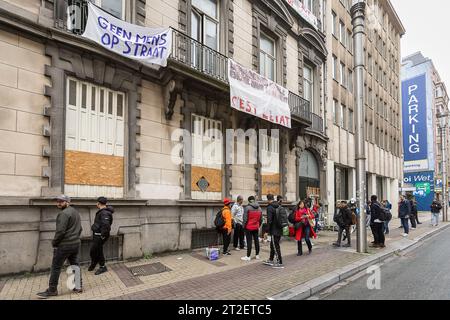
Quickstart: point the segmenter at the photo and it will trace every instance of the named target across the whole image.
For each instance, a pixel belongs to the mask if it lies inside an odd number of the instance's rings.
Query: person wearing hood
[[[267,217],[269,232],[271,238],[270,245],[270,256],[269,260],[265,261],[264,264],[269,266],[273,266],[277,265],[279,266],[283,266],[280,246],[280,242],[283,232],[281,222],[277,220],[277,211],[281,206],[282,197],[278,196],[276,202],[274,195],[268,193],[267,198],[268,202],[267,213]],[[276,253],[277,261],[274,263],[274,259]]]
[[[244,208],[243,224],[246,236],[247,242],[247,256],[240,258],[244,261],[251,261],[252,241],[252,237],[255,244],[256,256],[256,260],[260,260],[259,253],[260,249],[259,242],[259,230],[262,224],[263,220],[262,211],[254,196],[250,196],[248,199],[249,204]]]
[[[87,271],[93,271],[98,264],[100,265],[99,269],[95,273],[95,275],[99,275],[105,272],[107,272],[107,268],[105,264],[105,259],[103,251],[103,246],[106,242],[110,236],[111,226],[113,222],[113,215],[114,211],[113,207],[107,205],[107,200],[104,196],[97,199],[97,206],[98,210],[95,217],[94,223],[91,228],[93,232],[93,239],[90,251],[91,263]]]

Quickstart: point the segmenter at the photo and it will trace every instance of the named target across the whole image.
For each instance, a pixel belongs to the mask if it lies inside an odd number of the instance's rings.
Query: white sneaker
[[[245,256],[240,259],[243,261],[248,261],[246,262],[251,261],[251,258],[246,256]]]
[[[256,255],[255,258],[256,260],[260,260],[260,256],[258,255]]]
[[[241,249],[237,247],[238,248],[233,249],[236,251],[240,251]]]
[[[411,230],[416,230],[416,228],[412,227],[411,226]]]
[[[405,233],[404,232],[403,237],[408,237],[408,235],[409,234]]]

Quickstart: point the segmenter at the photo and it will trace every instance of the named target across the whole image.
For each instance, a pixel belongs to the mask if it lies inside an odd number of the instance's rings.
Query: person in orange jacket
[[[224,202],[224,207],[222,210],[222,216],[224,220],[225,224],[225,225],[222,230],[223,242],[224,247],[223,248],[223,254],[226,255],[231,255],[229,248],[228,250],[231,241],[232,223],[231,204],[231,200],[225,197]]]

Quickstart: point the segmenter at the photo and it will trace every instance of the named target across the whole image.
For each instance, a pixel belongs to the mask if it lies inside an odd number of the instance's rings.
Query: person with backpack
[[[233,245],[235,250],[238,251],[244,249],[244,238],[243,217],[244,209],[242,205],[243,201],[243,197],[242,196],[238,196],[236,201],[232,207],[231,211],[234,224]]]
[[[240,260],[247,261],[251,261],[252,239],[254,240],[256,254],[255,259],[258,260],[260,259],[259,254],[260,250],[259,239],[259,230],[263,222],[263,218],[262,211],[254,196],[250,196],[248,199],[249,204],[244,208],[243,224],[247,241],[247,255]]]
[[[384,223],[386,219],[386,215],[384,210],[383,210],[382,206],[378,201],[378,197],[374,194],[371,198],[371,227],[374,239],[374,243],[373,243],[372,247],[377,248],[384,248],[385,246]]]
[[[298,248],[298,252],[297,256],[303,256],[302,243],[302,239],[304,239],[308,247],[309,253],[310,255],[312,252],[312,245],[310,239],[311,237],[316,238],[316,235],[313,228],[315,218],[310,209],[305,206],[305,201],[300,201],[297,206],[294,214],[294,218],[295,238],[297,242]]]
[[[411,214],[411,206],[409,201],[402,195],[403,196],[400,196],[399,208],[398,206],[399,217],[401,220],[402,227],[404,228],[404,232],[403,237],[407,237],[409,234],[409,218]]]
[[[282,197],[280,196],[277,197],[277,201],[274,201],[274,195],[270,194],[267,196],[268,202],[267,213],[267,217],[269,232],[269,236],[271,237],[270,246],[270,255],[269,260],[265,261],[264,264],[276,268],[282,268],[283,266],[282,258],[281,254],[280,241],[283,234],[283,228],[288,226],[286,210],[282,205]],[[276,263],[274,260],[275,254],[277,258]]]
[[[386,212],[386,219],[384,223],[384,234],[387,235],[390,233],[389,226],[390,221],[392,220],[392,216],[391,212],[392,206],[389,202],[388,200],[383,200],[382,203],[383,208]]]
[[[440,211],[442,208],[442,206],[437,196],[433,201],[431,207],[432,218],[431,221],[432,226],[438,226],[439,222],[439,217]]]
[[[231,200],[225,197],[224,202],[224,206],[221,211],[222,222],[217,223],[219,228],[220,228],[223,238],[223,255],[231,255],[231,253],[228,249],[231,241],[232,223],[232,216],[230,206],[231,204]]]
[[[99,269],[95,273],[95,275],[99,275],[105,272],[107,272],[107,268],[105,264],[105,259],[103,251],[103,247],[106,242],[110,236],[111,226],[113,222],[113,215],[114,211],[113,207],[107,205],[107,200],[104,196],[97,199],[97,206],[98,210],[94,219],[94,223],[91,227],[93,234],[93,238],[91,247],[90,251],[91,263],[87,271],[93,271],[98,263],[100,265]]]
[[[417,225],[423,224],[419,221],[418,214],[417,203],[413,197],[410,201],[411,205],[411,214],[414,215],[415,219]]]
[[[350,230],[352,223],[352,212],[348,206],[346,201],[341,201],[339,209],[336,213],[334,217],[334,221],[338,225],[339,229],[338,234],[338,238],[336,243],[333,243],[333,246],[337,247],[341,247],[341,242],[342,236],[344,232],[346,233],[347,237],[346,236],[347,244],[343,247],[351,247],[351,235]]]

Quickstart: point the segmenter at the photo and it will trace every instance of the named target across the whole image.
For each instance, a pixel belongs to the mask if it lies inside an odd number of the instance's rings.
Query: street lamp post
[[[355,147],[356,173],[357,206],[359,211],[359,217],[357,233],[357,251],[360,253],[367,253],[367,242],[365,201],[366,193],[366,169],[365,140],[365,119],[364,90],[364,74],[365,70],[364,59],[365,21],[365,13],[366,5],[364,1],[353,1],[353,5],[351,11],[353,30],[354,52],[354,74],[356,78],[355,93],[356,139]]]
[[[443,221],[446,222],[448,221],[448,202],[447,197],[448,199],[447,182],[447,153],[446,155],[447,150],[446,146],[447,140],[447,136],[445,131],[447,127],[447,124],[449,113],[440,113],[436,115],[439,120],[439,126],[441,137],[441,145],[442,167],[442,191],[443,213]]]

